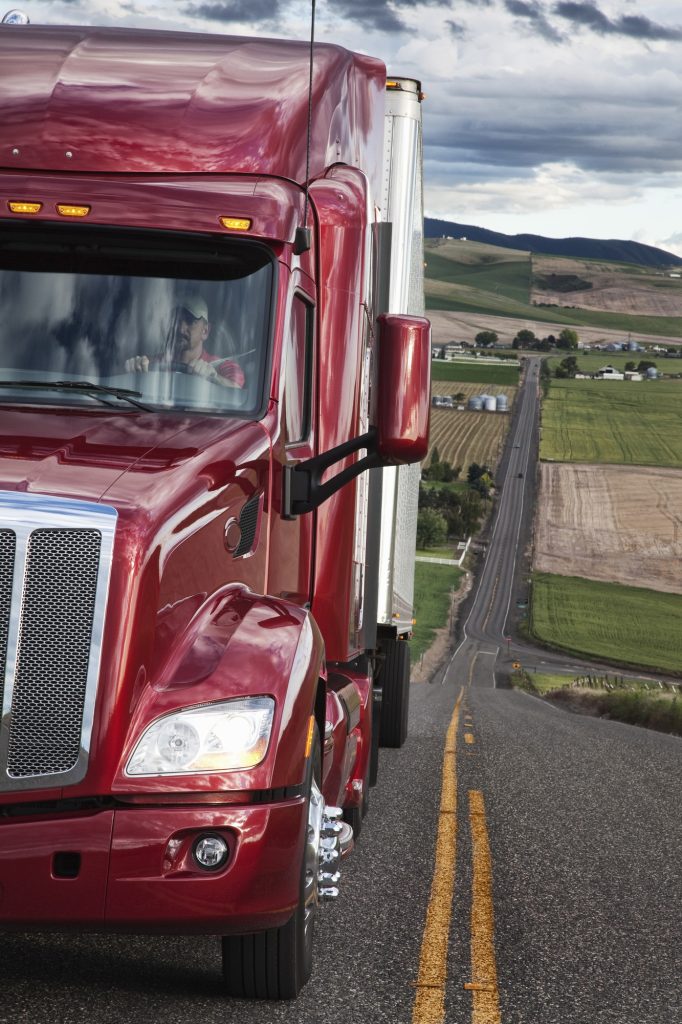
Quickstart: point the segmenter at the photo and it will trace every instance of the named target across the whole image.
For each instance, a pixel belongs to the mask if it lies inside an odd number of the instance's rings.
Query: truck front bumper
[[[300,798],[278,804],[254,806],[137,807],[0,823],[0,929],[50,928],[217,934],[236,934],[281,926],[291,916],[299,897],[301,860],[306,801]],[[195,841],[206,835],[219,835],[227,842],[228,856],[224,866],[209,871],[201,868],[194,856]]]

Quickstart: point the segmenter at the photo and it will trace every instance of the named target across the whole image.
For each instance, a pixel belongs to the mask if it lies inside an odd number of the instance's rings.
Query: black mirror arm
[[[284,467],[283,482],[283,518],[291,518],[314,510],[346,484],[366,470],[382,465],[377,448],[377,436],[375,428],[371,428],[367,433],[296,465]],[[366,455],[324,483],[320,482],[326,470],[349,455],[366,448]]]

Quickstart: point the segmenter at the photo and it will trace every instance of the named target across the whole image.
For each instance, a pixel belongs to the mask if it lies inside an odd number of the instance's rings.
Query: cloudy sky
[[[558,237],[572,235],[639,240],[682,254],[682,0],[317,0],[316,37],[382,57],[393,73],[421,79],[424,91],[426,214],[510,233],[531,232]],[[310,0],[23,0],[5,0],[5,9],[17,5],[35,22],[130,25],[307,38]]]

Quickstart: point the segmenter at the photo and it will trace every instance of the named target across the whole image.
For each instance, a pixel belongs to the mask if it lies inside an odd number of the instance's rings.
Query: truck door
[[[281,516],[282,470],[314,455],[314,304],[303,291],[295,290],[291,297],[283,338],[280,384],[280,437],[273,450],[273,508],[268,579],[268,593],[286,598],[300,604],[308,603],[311,595],[313,523],[314,511],[287,521]]]

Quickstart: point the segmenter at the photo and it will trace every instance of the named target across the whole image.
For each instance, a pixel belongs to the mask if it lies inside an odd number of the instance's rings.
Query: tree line
[[[417,524],[417,548],[422,549],[442,546],[449,540],[463,540],[477,531],[485,510],[484,503],[494,485],[492,471],[488,465],[470,464],[467,471],[466,487],[454,490],[446,485],[459,479],[462,468],[441,459],[437,447],[434,447],[429,466],[422,471],[422,479],[431,483],[438,483],[445,486],[428,487],[420,484],[419,495],[419,508]]]

